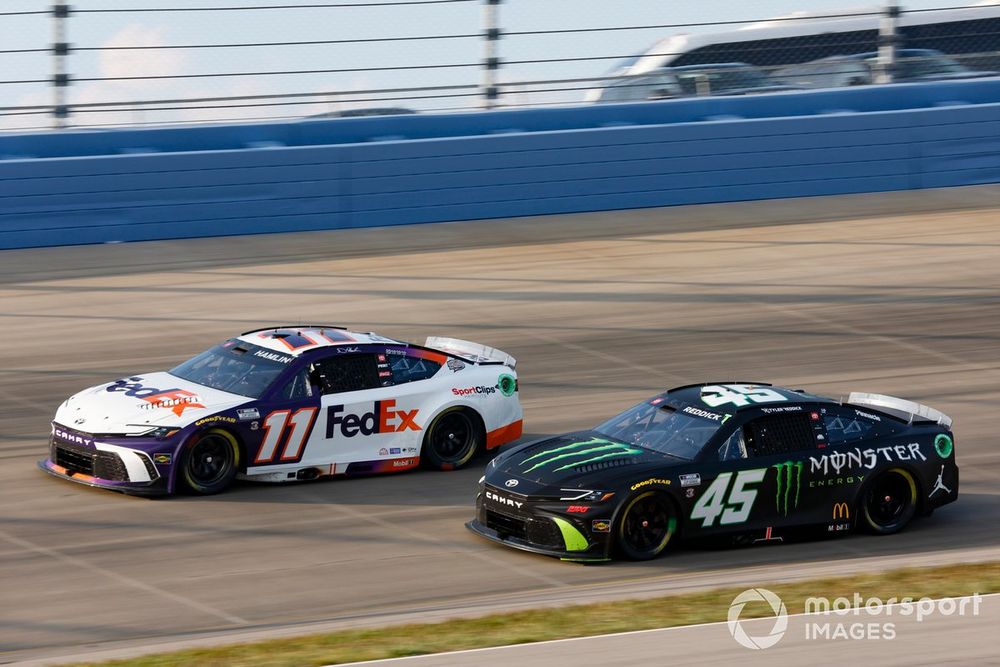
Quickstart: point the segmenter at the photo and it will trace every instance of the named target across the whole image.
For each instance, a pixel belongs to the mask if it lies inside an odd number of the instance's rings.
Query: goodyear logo
[[[600,438],[592,438],[588,440],[546,450],[525,459],[521,465],[536,462],[522,472],[527,473],[554,464],[562,464],[551,471],[556,472],[570,468],[615,458],[629,457],[641,454],[643,450],[621,443],[614,442]]]
[[[634,491],[638,489],[646,486],[655,485],[670,485],[672,480],[666,479],[652,478],[647,480],[633,484],[630,488],[631,491]]]
[[[788,461],[771,466],[777,470],[776,499],[776,511],[787,517],[790,510],[797,508],[799,501],[803,463]]]

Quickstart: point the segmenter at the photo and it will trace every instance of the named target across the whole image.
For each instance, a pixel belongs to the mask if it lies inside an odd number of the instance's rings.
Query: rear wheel
[[[235,437],[228,432],[220,429],[211,429],[197,436],[185,447],[181,464],[181,477],[186,487],[196,494],[205,495],[217,494],[227,488],[235,477],[239,466],[240,449]]]
[[[861,525],[866,531],[876,534],[891,534],[897,532],[906,526],[916,513],[918,502],[918,492],[915,480],[909,472],[900,468],[895,468],[882,473],[873,479],[861,496]]]
[[[617,532],[617,544],[623,555],[634,560],[649,560],[657,557],[664,551],[676,532],[677,524],[677,516],[673,505],[669,498],[660,493],[650,491],[638,495],[627,501],[619,520]]]
[[[428,429],[423,446],[422,455],[429,464],[441,470],[449,470],[461,468],[473,458],[482,445],[483,439],[478,421],[470,412],[461,408],[453,408],[443,412],[436,417]]]

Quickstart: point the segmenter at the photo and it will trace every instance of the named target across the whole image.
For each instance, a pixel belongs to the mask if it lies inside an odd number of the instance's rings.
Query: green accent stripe
[[[609,444],[585,449],[559,454],[541,461],[522,472],[527,473],[535,469],[555,462],[563,459],[611,450],[623,451],[631,451],[627,446],[616,444]]]
[[[804,465],[801,461],[795,464],[796,468],[796,483],[795,502],[794,506],[796,510],[799,503],[800,492],[801,488],[801,478]]]
[[[781,502],[782,486],[784,467],[785,464],[777,464],[774,466],[777,470],[776,481],[776,511],[781,512]]]
[[[589,547],[589,543],[583,534],[569,522],[564,519],[557,517],[551,517],[560,529],[567,551],[584,551]]]
[[[526,463],[536,458],[550,455],[572,449],[604,443],[605,444],[613,444],[609,441],[597,438],[592,438],[588,441],[576,442],[552,449],[547,449],[540,452],[523,460],[522,463]]]
[[[553,472],[561,471],[570,468],[584,465],[606,459],[613,458],[622,458],[636,455],[642,453],[642,450],[637,450],[627,449],[624,451],[619,451],[605,454],[589,458],[582,461],[575,461],[560,467],[553,470]]]

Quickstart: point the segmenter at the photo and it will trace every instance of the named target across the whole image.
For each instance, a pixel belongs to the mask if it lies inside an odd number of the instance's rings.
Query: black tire
[[[867,532],[880,535],[893,534],[903,529],[917,513],[919,501],[919,493],[917,484],[912,474],[903,468],[893,468],[882,473],[872,479],[861,494],[859,517],[860,527]]]
[[[661,555],[677,532],[678,522],[675,506],[666,495],[652,490],[639,494],[627,500],[619,516],[616,528],[617,546],[622,555],[633,560],[651,560]]]
[[[451,408],[440,413],[433,421],[427,430],[422,448],[422,458],[432,467],[442,470],[451,470],[458,469],[469,463],[483,446],[484,438],[480,421],[471,411],[461,408]]]
[[[240,463],[240,449],[236,439],[230,432],[220,429],[211,429],[195,436],[185,447],[181,459],[180,477],[185,486],[192,492],[199,495],[209,495],[216,494],[226,489],[236,476]]]

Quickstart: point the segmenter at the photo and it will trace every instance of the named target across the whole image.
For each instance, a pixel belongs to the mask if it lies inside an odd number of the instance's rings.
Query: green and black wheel
[[[648,560],[658,557],[664,551],[676,532],[677,526],[677,515],[673,504],[669,498],[663,494],[653,491],[648,491],[629,499],[621,513],[617,527],[617,545],[622,554],[633,560]]]
[[[868,532],[883,535],[896,533],[906,526],[917,512],[919,498],[917,485],[911,473],[901,468],[892,468],[873,478],[861,495],[861,510],[860,517],[861,527]]]

